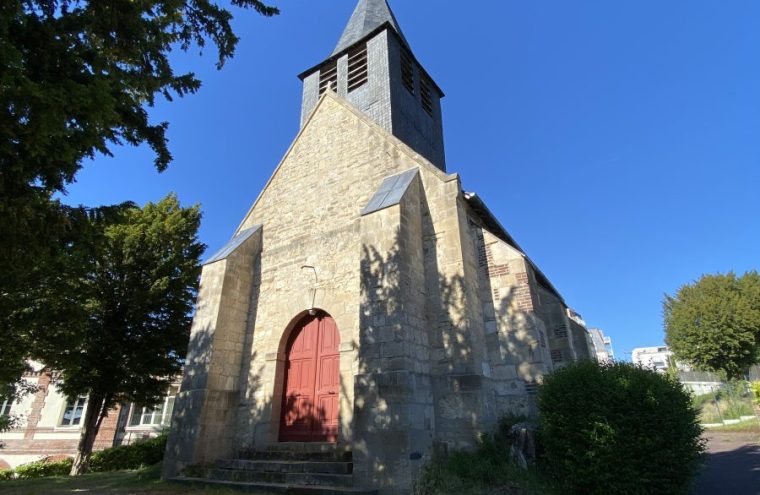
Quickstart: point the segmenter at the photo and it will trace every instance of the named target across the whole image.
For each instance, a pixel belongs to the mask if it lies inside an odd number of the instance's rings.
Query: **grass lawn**
[[[91,474],[78,477],[58,477],[38,479],[7,481],[0,481],[0,494],[5,495],[120,495],[193,495],[197,494],[216,495],[239,495],[240,492],[224,489],[215,489],[192,488],[182,485],[167,483],[160,480],[160,465],[140,470]]]
[[[734,424],[725,425],[718,427],[712,427],[705,430],[707,432],[751,432],[760,433],[760,424],[757,419],[753,419]]]

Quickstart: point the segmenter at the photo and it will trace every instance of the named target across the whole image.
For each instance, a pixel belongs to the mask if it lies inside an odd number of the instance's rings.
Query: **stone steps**
[[[352,452],[346,447],[333,444],[323,443],[275,443],[267,446],[266,448],[257,450],[247,450],[239,453],[239,459],[245,460],[268,461],[268,460],[277,461],[318,462],[352,462]]]
[[[330,474],[310,472],[301,473],[283,472],[261,471],[234,469],[225,469],[215,468],[208,471],[207,478],[211,480],[256,483],[273,483],[295,485],[299,485],[341,487],[353,487],[353,476],[344,474]]]
[[[377,490],[360,490],[351,488],[316,486],[302,486],[274,483],[252,483],[225,481],[211,480],[203,478],[197,478],[179,477],[171,480],[171,481],[194,487],[204,487],[227,488],[246,493],[252,493],[258,495],[280,494],[295,495],[378,495]]]
[[[352,453],[347,447],[334,444],[308,443],[278,443],[269,445],[261,449],[241,452],[238,458],[220,460],[204,471],[203,478],[181,477],[174,480],[181,483],[211,486],[224,486],[237,490],[252,493],[279,493],[312,495],[342,495],[346,494],[367,495],[374,495],[377,491],[354,490]]]
[[[241,470],[263,472],[290,473],[315,473],[348,475],[352,473],[352,463],[344,461],[293,461],[271,460],[254,460],[235,459],[231,460],[221,460],[216,463],[216,467],[220,469]]]

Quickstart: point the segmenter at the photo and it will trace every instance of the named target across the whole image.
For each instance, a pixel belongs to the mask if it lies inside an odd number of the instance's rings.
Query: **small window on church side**
[[[348,91],[350,92],[364,85],[368,79],[368,69],[367,48],[366,43],[354,49],[349,55],[348,60]]]
[[[411,94],[415,94],[414,79],[414,70],[413,72],[414,63],[411,54],[406,49],[402,48],[401,51],[401,73],[403,85]]]
[[[421,102],[423,107],[428,114],[433,115],[433,103],[431,89],[430,87],[431,85],[430,81],[425,74],[421,74],[420,79],[420,86]]]
[[[329,87],[334,91],[337,91],[337,82],[338,78],[337,65],[337,61],[334,61],[326,65],[321,68],[320,72],[319,95],[322,96]]]

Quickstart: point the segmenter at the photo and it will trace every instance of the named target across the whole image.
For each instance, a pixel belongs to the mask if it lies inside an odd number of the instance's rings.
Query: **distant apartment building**
[[[665,373],[670,367],[672,357],[672,353],[667,346],[659,346],[657,347],[646,347],[633,349],[632,354],[632,362],[647,368],[651,368],[660,373]]]
[[[672,351],[666,346],[637,348],[632,350],[632,362],[647,368],[651,368],[660,373],[666,373],[671,367],[675,368],[679,381],[688,389],[696,395],[700,395],[712,392],[720,387],[722,382],[718,376],[712,373],[699,371],[693,369],[687,364],[675,360]]]
[[[0,469],[6,469],[42,459],[58,460],[75,456],[81,432],[81,428],[88,397],[80,397],[69,401],[54,385],[58,375],[40,363],[32,362],[29,370],[22,378],[23,382],[36,387],[37,391],[23,397],[18,401],[0,399],[0,415],[10,415],[19,419],[16,429],[0,434]],[[161,404],[153,408],[144,408],[131,404],[123,405],[110,412],[102,424],[95,443],[95,451],[118,445],[133,443],[138,440],[155,436],[169,426],[175,397],[179,386],[172,386]]]
[[[588,330],[591,337],[591,341],[596,355],[597,361],[602,362],[607,362],[615,359],[612,347],[612,341],[610,337],[605,335],[601,329],[596,328],[592,328]]]

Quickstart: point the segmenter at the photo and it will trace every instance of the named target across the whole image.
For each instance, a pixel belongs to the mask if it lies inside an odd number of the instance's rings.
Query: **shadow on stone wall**
[[[439,266],[439,249],[454,249],[458,246],[440,246],[442,237],[434,229],[423,198],[421,212],[421,236],[416,242],[403,220],[390,245],[378,238],[377,245],[363,242],[361,263],[361,296],[359,341],[352,343],[358,351],[354,406],[354,452],[357,480],[364,480],[365,486],[411,488],[434,451],[475,447],[480,433],[490,431],[501,416],[508,414],[529,414],[531,410],[529,395],[540,378],[543,360],[541,336],[535,316],[516,307],[517,287],[500,292],[497,304],[484,294],[493,294],[490,279],[480,271],[477,262],[477,240],[471,230],[461,241],[473,243],[463,247],[466,262],[447,276]],[[492,331],[486,331],[486,314],[494,314]],[[468,249],[474,260],[468,265]]]

